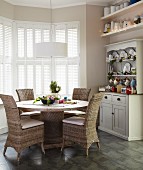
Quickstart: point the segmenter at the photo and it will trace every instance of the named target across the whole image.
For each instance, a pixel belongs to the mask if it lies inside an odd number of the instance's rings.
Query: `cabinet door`
[[[114,131],[123,135],[127,134],[126,133],[126,107],[123,106],[113,105],[113,129]]]
[[[109,104],[102,103],[100,109],[100,126],[105,128],[109,130],[112,130],[112,106],[113,105]]]

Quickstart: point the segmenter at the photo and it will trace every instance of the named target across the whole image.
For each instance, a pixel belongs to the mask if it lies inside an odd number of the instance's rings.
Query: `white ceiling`
[[[107,5],[110,2],[114,0],[51,0],[52,2],[52,8],[57,8],[71,6],[79,5],[88,3],[89,4],[103,5]],[[50,8],[50,0],[4,0],[14,5],[28,6],[39,7]]]

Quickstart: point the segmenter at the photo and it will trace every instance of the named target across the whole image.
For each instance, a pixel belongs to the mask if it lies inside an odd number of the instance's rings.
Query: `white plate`
[[[123,68],[123,73],[127,73],[125,72],[130,73],[131,69],[131,64],[130,63],[126,63]]]

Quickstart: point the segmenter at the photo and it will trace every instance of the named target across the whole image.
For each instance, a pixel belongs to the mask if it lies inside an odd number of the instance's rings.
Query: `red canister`
[[[127,87],[126,90],[126,94],[132,94],[132,92],[131,87]]]

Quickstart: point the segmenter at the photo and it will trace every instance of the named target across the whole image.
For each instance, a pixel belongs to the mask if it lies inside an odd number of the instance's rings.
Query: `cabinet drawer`
[[[112,97],[112,101],[119,104],[126,104],[126,96],[114,95]]]
[[[111,102],[112,96],[111,94],[105,94],[102,100],[102,102],[109,103]]]

